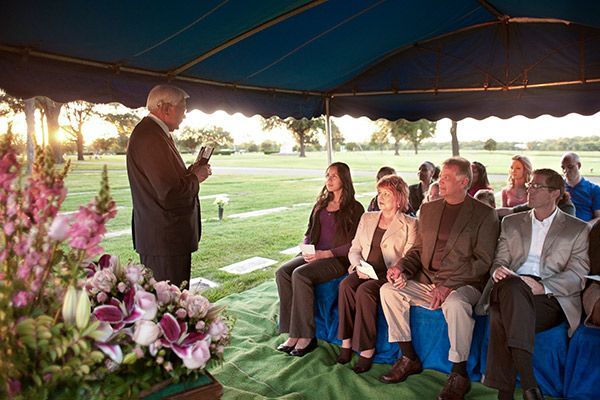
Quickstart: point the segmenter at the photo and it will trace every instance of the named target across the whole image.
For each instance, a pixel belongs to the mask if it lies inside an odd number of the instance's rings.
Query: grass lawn
[[[203,233],[199,251],[193,254],[192,278],[200,276],[218,282],[221,286],[204,292],[212,302],[231,293],[240,292],[272,278],[277,267],[291,256],[279,254],[280,251],[294,246],[302,240],[310,210],[316,196],[323,184],[312,171],[304,175],[285,176],[287,175],[215,174],[200,186],[203,223]],[[124,156],[106,156],[99,160],[73,161],[73,167],[66,181],[69,193],[63,207],[62,212],[73,211],[93,197],[99,188],[100,172],[104,164],[108,165],[111,190],[119,208],[117,216],[107,226],[108,232],[121,235],[105,239],[102,244],[108,253],[119,255],[124,262],[129,259],[140,260],[132,248],[130,229],[132,207]],[[403,172],[409,184],[416,182],[416,174],[412,174],[423,160],[430,160],[438,164],[449,156],[446,151],[426,151],[415,156],[412,152],[403,152],[399,157],[390,152],[377,152],[336,153],[336,160],[347,162],[353,171],[373,171],[372,175],[355,175],[354,180],[357,194],[366,194],[374,192],[374,173],[381,165],[390,165]],[[308,158],[250,153],[230,156],[214,156],[211,161],[212,166],[313,169],[324,170],[326,166],[326,153],[308,153]],[[273,267],[243,275],[233,275],[218,268],[255,256],[267,257],[279,261]],[[483,162],[491,173],[504,175],[513,152],[463,152],[465,157]],[[551,167],[558,169],[561,153],[557,152],[526,153],[533,161],[535,167]],[[227,218],[233,214],[278,207],[289,207],[284,212],[243,219]],[[202,200],[202,196],[227,194],[231,202],[225,207],[225,220],[218,222],[217,209],[212,198]],[[595,173],[600,172],[600,153],[581,154],[585,171],[592,167]],[[492,184],[497,191],[505,185],[505,178],[493,180]],[[358,197],[365,206],[372,196]],[[185,155],[186,162],[190,162],[194,155]]]

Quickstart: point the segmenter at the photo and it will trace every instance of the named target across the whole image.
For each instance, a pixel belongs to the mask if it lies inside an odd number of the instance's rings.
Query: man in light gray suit
[[[532,358],[535,334],[557,325],[566,319],[569,325],[570,336],[580,323],[582,310],[581,295],[589,269],[588,248],[588,224],[563,212],[555,206],[565,191],[564,183],[558,172],[548,169],[535,170],[528,186],[528,204],[532,210],[505,217],[502,223],[490,280],[475,311],[490,313],[490,340],[488,349],[487,368],[483,384],[499,390],[499,399],[513,399],[516,376],[519,372],[524,399],[543,399],[533,373]]]

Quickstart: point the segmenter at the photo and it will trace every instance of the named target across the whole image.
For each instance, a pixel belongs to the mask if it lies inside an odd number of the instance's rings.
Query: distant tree
[[[483,146],[483,149],[489,151],[495,151],[497,148],[497,142],[493,139],[491,138],[487,140]]]
[[[63,124],[62,129],[68,133],[71,140],[76,144],[77,160],[84,160],[84,145],[83,128],[84,124],[90,120],[93,116],[98,114],[95,111],[95,105],[91,103],[83,101],[76,101],[67,103],[63,109],[68,122],[67,126]]]
[[[450,131],[451,137],[452,148],[452,152],[453,156],[459,156],[460,154],[460,150],[458,138],[457,133],[457,121],[452,120],[452,123]]]
[[[269,140],[264,140],[260,145],[260,149],[263,153],[267,154],[276,153],[279,151],[279,146],[276,142]]]
[[[125,152],[127,147],[128,140],[131,133],[140,120],[140,116],[136,113],[131,111],[127,111],[123,112],[121,106],[117,104],[113,104],[113,111],[102,113],[101,116],[105,121],[116,127],[118,138],[114,145],[118,148],[114,149],[118,152]]]
[[[299,146],[300,157],[306,157],[305,150],[306,144],[318,144],[317,132],[324,131],[325,127],[324,117],[309,119],[303,118],[298,120],[293,118],[282,119],[276,116],[274,116],[264,120],[262,126],[264,130],[272,130],[278,127],[287,128],[293,135]]]
[[[382,152],[389,142],[389,131],[385,129],[380,129],[378,130],[373,132],[371,138],[370,143],[375,146]]]
[[[56,164],[60,164],[64,163],[63,155],[60,141],[58,137],[59,127],[59,122],[58,120],[63,103],[56,102],[49,98],[40,96],[36,98],[37,100],[38,107],[40,107],[46,120],[48,127],[48,140],[52,155]]]
[[[10,119],[19,113],[24,112],[25,105],[23,100],[14,97],[9,95],[3,91],[0,90],[0,117],[5,117]]]
[[[105,154],[111,152],[116,152],[119,150],[118,137],[109,137],[107,138],[99,138],[93,141],[90,146],[90,149],[95,152]]]
[[[391,136],[394,140],[394,145],[395,155],[399,155],[399,150],[401,141],[404,140],[412,144],[416,155],[418,152],[418,148],[422,141],[433,136],[435,131],[436,123],[425,120],[421,120],[414,122],[412,122],[402,119],[395,121],[379,120],[377,123],[379,129],[373,137],[377,134],[379,140],[387,142]]]
[[[12,119],[19,113],[24,112],[26,117],[27,129],[27,141],[26,145],[27,161],[27,173],[31,172],[31,168],[34,158],[35,136],[35,99],[30,99],[25,101],[21,99],[11,96],[0,90],[0,116],[9,119],[9,132],[12,127]],[[16,137],[12,140],[19,140]]]
[[[189,151],[195,151],[200,145],[207,145],[213,147],[215,150],[233,147],[233,139],[230,133],[220,127],[212,126],[213,127],[198,129],[199,128],[184,127],[180,135],[178,135],[177,140],[178,145]]]

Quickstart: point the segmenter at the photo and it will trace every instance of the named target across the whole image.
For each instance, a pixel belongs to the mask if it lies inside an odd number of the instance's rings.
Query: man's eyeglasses
[[[526,183],[525,186],[527,190],[536,190],[544,188],[545,189],[553,190],[557,190],[558,189],[550,186],[534,183]]]

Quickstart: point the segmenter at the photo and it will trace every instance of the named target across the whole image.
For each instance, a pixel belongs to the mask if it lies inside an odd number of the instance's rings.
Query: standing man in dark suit
[[[210,165],[193,165],[188,169],[176,148],[170,132],[177,130],[185,115],[187,106],[186,99],[190,96],[184,91],[171,85],[158,85],[151,90],[147,99],[148,116],[142,119],[132,132],[127,149],[127,167],[133,203],[132,227],[134,248],[140,255],[141,262],[152,270],[157,280],[170,280],[172,284],[179,285],[185,281],[189,282],[191,270],[191,253],[197,250],[201,232],[200,208],[198,196],[200,183],[207,179],[211,172]]]
[[[539,169],[534,171],[531,180],[527,185],[527,201],[532,210],[508,216],[503,219],[491,275],[477,308],[477,312],[490,310],[490,337],[487,360],[487,369],[483,383],[499,390],[499,399],[513,399],[517,371],[520,375],[524,400],[543,399],[534,376],[532,361],[535,333],[551,328],[566,320],[569,324],[569,337],[573,334],[580,322],[582,311],[581,293],[585,284],[585,276],[589,270],[588,245],[588,225],[579,219],[566,214],[557,208],[558,201],[564,193],[565,185],[560,175],[551,169]]]
[[[469,355],[474,326],[473,307],[479,299],[493,259],[498,235],[498,220],[494,209],[468,196],[467,191],[473,178],[469,160],[454,156],[443,163],[439,182],[442,199],[423,204],[420,211],[419,230],[416,243],[401,260],[398,265],[389,268],[387,275],[388,282],[380,289],[382,307],[389,325],[389,342],[398,342],[402,355],[389,372],[379,379],[386,384],[404,381],[408,376],[422,371],[422,364],[413,347],[409,322],[411,305],[420,305],[432,309],[441,308],[447,323],[450,346],[448,359],[453,363],[452,370],[444,387],[438,396],[440,400],[463,399],[470,388],[470,381],[467,375],[466,364]]]

